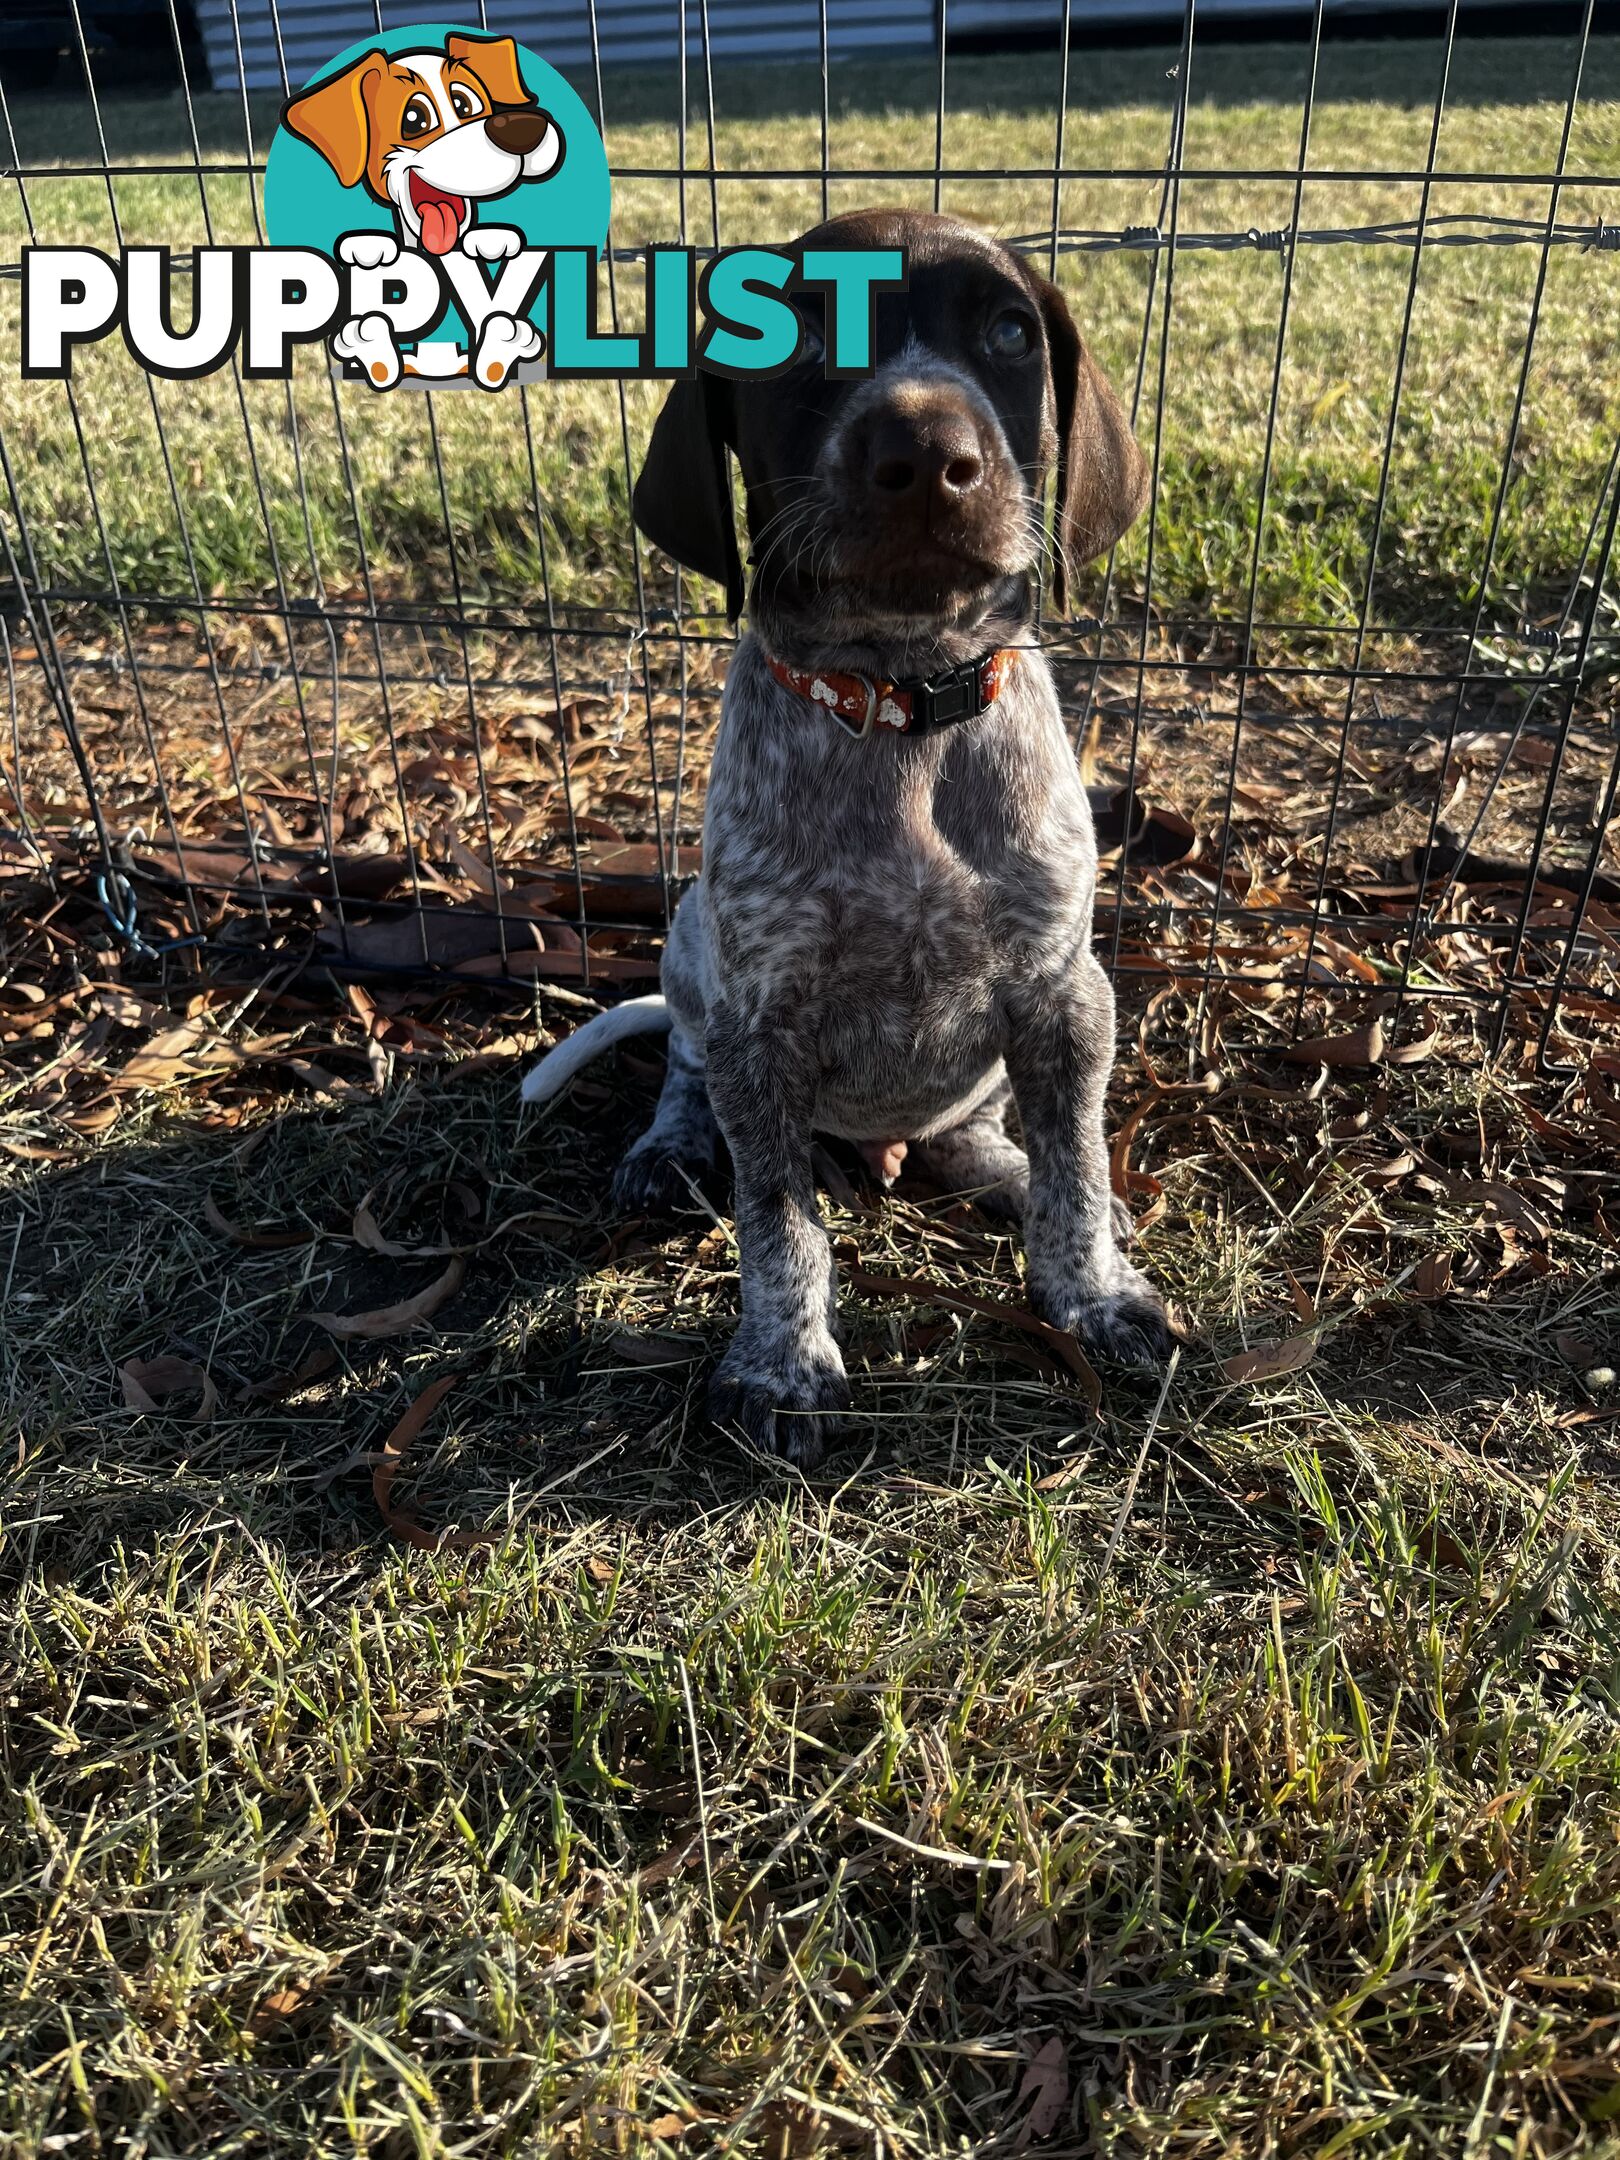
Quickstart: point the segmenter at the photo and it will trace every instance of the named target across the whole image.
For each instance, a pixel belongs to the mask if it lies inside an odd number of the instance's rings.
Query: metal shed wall
[[[365,0],[201,0],[196,8],[215,88],[234,91],[245,74],[248,89],[274,91],[301,86],[337,52],[375,30],[377,13]],[[821,0],[707,0],[709,47],[714,59],[814,58],[820,53]],[[828,47],[833,56],[927,48],[935,41],[936,0],[826,0]],[[574,72],[588,69],[592,59],[591,11],[585,0],[488,0],[483,14],[490,32],[512,34],[555,65]],[[604,63],[673,60],[677,54],[681,11],[677,0],[596,0],[596,25]],[[476,3],[435,5],[433,0],[383,0],[383,26],[425,19],[481,20]],[[695,59],[701,52],[702,12],[696,0],[689,0],[685,10],[689,49]],[[1035,10],[1015,6],[1016,15],[1035,15]]]
[[[1006,32],[1056,31],[1062,20],[1063,0],[948,0],[947,24],[950,37]],[[1134,25],[1159,27],[1178,25],[1184,15],[1184,0],[1069,0],[1070,39],[1078,38],[1088,25],[1126,31]],[[1266,18],[1293,18],[1296,26],[1309,27],[1314,0],[1198,0],[1197,19],[1201,25],[1214,21],[1252,21],[1263,36]],[[1425,12],[1437,16],[1443,12],[1444,0],[1325,0],[1324,17],[1328,22],[1353,20],[1358,15]],[[1464,14],[1479,9],[1523,4],[1523,0],[1464,0]]]

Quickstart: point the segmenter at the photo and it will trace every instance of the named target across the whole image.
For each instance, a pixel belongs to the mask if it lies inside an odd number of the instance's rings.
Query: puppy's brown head
[[[770,642],[799,649],[978,635],[1028,620],[1033,574],[1042,556],[1044,477],[1056,465],[1055,594],[1063,601],[1069,574],[1110,547],[1144,506],[1148,474],[1115,394],[1087,351],[1061,294],[1011,251],[959,221],[911,211],[873,211],[844,216],[816,229],[800,244],[905,249],[908,290],[878,296],[874,374],[858,383],[824,378],[819,295],[795,296],[808,333],[792,374],[762,382],[732,381],[701,374],[674,386],[658,420],[632,503],[638,526],[675,559],[724,585],[733,616],[744,600],[743,570],[732,517],[728,454],[735,451],[743,475],[752,552],[751,610]]]

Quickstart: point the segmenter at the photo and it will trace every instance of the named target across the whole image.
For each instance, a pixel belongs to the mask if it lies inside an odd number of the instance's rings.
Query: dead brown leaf
[[[1312,1328],[1278,1340],[1267,1340],[1224,1361],[1221,1369],[1229,1380],[1239,1383],[1262,1382],[1300,1370],[1312,1361],[1318,1343],[1318,1331]]]
[[[410,1448],[455,1382],[457,1376],[452,1373],[430,1384],[406,1411],[384,1441],[373,1471],[373,1496],[384,1522],[394,1536],[416,1549],[429,1551],[478,1549],[495,1543],[493,1534],[451,1530],[431,1531],[407,1510],[396,1508],[392,1501],[392,1488]]]
[[[452,972],[472,980],[530,976],[577,984],[582,980],[583,962],[576,951],[558,950],[531,952],[512,950],[504,962],[498,953],[468,960]],[[656,959],[597,949],[593,944],[589,962],[591,982],[657,981],[662,968]]]
[[[440,1276],[417,1293],[393,1305],[353,1314],[318,1312],[310,1317],[340,1339],[382,1339],[406,1333],[430,1320],[458,1291],[466,1274],[467,1261],[464,1255],[454,1255]]]
[[[319,1233],[306,1227],[268,1228],[251,1228],[235,1223],[225,1216],[211,1194],[205,1194],[203,1210],[205,1219],[214,1230],[245,1249],[266,1250],[290,1249],[313,1242]]]
[[[201,1014],[158,1034],[133,1055],[113,1077],[115,1086],[159,1091],[222,1072],[247,1062],[244,1050],[209,1031],[206,1016]]]
[[[1134,794],[1124,786],[1089,788],[1099,849],[1105,855],[1122,849],[1125,845],[1128,795],[1130,816],[1129,858],[1133,866],[1168,866],[1194,853],[1199,842],[1195,826],[1179,812],[1163,806],[1145,804],[1139,791]]]
[[[90,1137],[111,1128],[122,1113],[118,1104],[109,1098],[102,1098],[66,1116],[65,1121],[77,1133]]]
[[[1318,1312],[1315,1300],[1302,1286],[1292,1272],[1285,1267],[1284,1272],[1297,1313],[1306,1327],[1313,1327],[1318,1317]]]
[[[322,1344],[309,1351],[292,1372],[274,1375],[253,1384],[243,1391],[242,1400],[267,1403],[279,1402],[299,1392],[334,1369],[338,1362],[338,1353],[331,1344]]]
[[[1065,2044],[1060,2036],[1055,2034],[1046,2040],[1026,2068],[1014,2103],[1015,2109],[1027,2108],[1017,2141],[1019,2148],[1052,2135],[1062,2118],[1069,2098],[1070,2084]]]
[[[175,1356],[162,1356],[152,1360],[130,1360],[119,1368],[125,1405],[131,1410],[147,1414],[163,1414],[168,1397],[196,1393],[201,1397],[198,1407],[191,1414],[191,1422],[208,1423],[219,1406],[219,1392],[205,1368],[189,1360]]]
[[[1451,1199],[1462,1206],[1478,1206],[1494,1213],[1503,1223],[1515,1225],[1538,1242],[1545,1242],[1549,1235],[1549,1225],[1546,1219],[1519,1188],[1500,1180],[1453,1179],[1448,1188]]]
[[[1382,1061],[1385,1053],[1384,1031],[1381,1019],[1375,1019],[1347,1033],[1304,1039],[1290,1044],[1281,1052],[1286,1062],[1334,1067],[1375,1067]]]
[[[636,1879],[640,1884],[650,1886],[669,1880],[694,1864],[702,1852],[702,1839],[698,1836],[694,1836],[684,1842],[665,1849],[637,1872]]]
[[[270,1992],[259,2003],[248,2020],[248,2031],[255,2037],[262,2037],[295,2016],[310,1998],[311,1990],[296,1986],[287,1986]]]
[[[507,908],[503,916],[485,905],[449,905],[360,923],[324,920],[314,958],[320,963],[392,970],[458,966],[476,958],[535,952],[542,946],[542,931],[530,911]]]
[[[413,1258],[442,1257],[471,1251],[478,1240],[467,1237],[425,1244],[414,1244],[392,1240],[384,1234],[371,1204],[380,1187],[372,1186],[364,1195],[353,1217],[352,1232],[356,1244],[385,1257]],[[472,1188],[460,1180],[447,1180],[428,1187],[427,1193],[443,1192],[465,1224],[470,1227],[481,1211],[481,1203]]]
[[[1385,1049],[1385,1061],[1397,1066],[1410,1066],[1427,1060],[1439,1046],[1441,1039],[1441,1029],[1437,1026],[1426,1035],[1404,1044],[1388,1044]]]
[[[1378,1161],[1354,1165],[1356,1174],[1366,1184],[1376,1187],[1396,1185],[1418,1167],[1418,1157],[1408,1149],[1395,1156]]]
[[[1414,1540],[1415,1547],[1431,1567],[1461,1573],[1469,1572],[1469,1560],[1466,1551],[1455,1537],[1439,1523],[1430,1523],[1418,1532]]]
[[[1555,1337],[1555,1346],[1561,1359],[1576,1372],[1583,1373],[1606,1362],[1600,1350],[1576,1330],[1564,1330]]]
[[[648,1367],[662,1367],[690,1362],[702,1354],[705,1346],[700,1338],[670,1333],[649,1332],[616,1327],[606,1337],[606,1346],[615,1356],[628,1363]]]
[[[87,984],[95,1008],[121,1026],[152,1028],[168,1017],[163,1010],[117,984]]]
[[[493,1226],[480,1237],[469,1234],[482,1206],[476,1193],[460,1180],[449,1180],[438,1187],[446,1193],[468,1226],[469,1235],[441,1242],[415,1245],[390,1239],[382,1229],[372,1204],[379,1187],[370,1188],[357,1207],[352,1225],[352,1236],[361,1246],[382,1256],[414,1259],[474,1254],[525,1227],[580,1228],[580,1218],[559,1210],[542,1208],[522,1210]]]
[[[774,2098],[749,2113],[765,2160],[806,2160],[830,2146],[838,2150],[870,2145],[868,2133],[844,2114],[825,2112],[810,2100]]]
[[[865,1295],[891,1299],[903,1299],[976,1313],[1034,1336],[1057,1357],[1076,1381],[1094,1413],[1100,1410],[1102,1396],[1101,1383],[1074,1335],[1050,1326],[1029,1312],[928,1281],[876,1275],[856,1265],[849,1274],[850,1285]]]

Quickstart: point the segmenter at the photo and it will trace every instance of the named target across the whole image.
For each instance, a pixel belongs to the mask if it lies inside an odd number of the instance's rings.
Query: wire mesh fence
[[[1532,85],[1503,87],[1502,47],[1467,37],[1453,0],[1441,36],[1400,46],[1383,102],[1365,96],[1366,48],[1332,45],[1318,0],[1304,40],[1259,62],[1204,45],[1190,0],[1178,44],[1128,64],[1090,52],[1074,0],[1053,0],[1048,44],[1008,59],[957,50],[947,0],[921,53],[851,63],[824,0],[781,0],[814,58],[742,70],[728,56],[721,0],[673,3],[668,67],[621,71],[596,7],[582,0],[570,29],[590,53],[579,82],[610,150],[616,202],[601,303],[611,324],[636,321],[647,247],[786,240],[827,212],[885,200],[953,211],[1010,240],[1058,279],[1130,405],[1154,478],[1150,507],[1068,616],[1041,619],[1101,828],[1100,949],[1123,984],[1175,991],[1192,1045],[1212,999],[1238,1000],[1276,1034],[1347,998],[1386,1024],[1445,1000],[1568,1059],[1620,1006],[1614,547],[1620,512],[1620,389],[1613,381],[1620,158],[1610,45],[1592,27],[1535,46]],[[292,382],[155,382],[120,351],[97,349],[65,384],[7,382],[0,398],[8,878],[94,887],[110,935],[151,970],[295,967],[544,982],[599,992],[652,976],[672,900],[699,866],[703,783],[730,642],[716,593],[643,550],[627,505],[657,386],[604,382],[371,394],[304,353]],[[75,11],[83,89],[71,99],[3,98],[5,305],[14,313],[24,244],[263,241],[263,159],[289,76],[276,0],[233,0],[214,28],[212,87],[174,20],[179,99],[135,101],[101,78]],[[404,25],[415,11],[376,3],[349,35]],[[525,33],[523,10],[497,4],[469,26]]]

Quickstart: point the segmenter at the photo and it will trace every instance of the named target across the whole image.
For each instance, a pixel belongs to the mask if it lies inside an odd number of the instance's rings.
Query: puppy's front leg
[[[1105,1093],[1116,1050],[1112,986],[1088,954],[1065,981],[1019,985],[1009,1016],[1007,1059],[1031,1165],[1025,1232],[1030,1299],[1039,1315],[1104,1354],[1132,1363],[1155,1363],[1167,1355],[1172,1342],[1161,1299],[1146,1278],[1120,1254],[1115,1237],[1108,1152],[1103,1121]]]
[[[816,1208],[811,1168],[811,1124],[817,1090],[814,1051],[785,1015],[745,1018],[720,1004],[710,1013],[704,1048],[710,1101],[733,1158],[742,1304],[741,1324],[713,1379],[709,1406],[716,1421],[739,1427],[754,1445],[807,1467],[815,1465],[849,1402],[848,1384],[832,1327],[834,1279],[830,1246]]]

